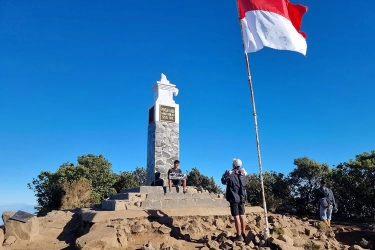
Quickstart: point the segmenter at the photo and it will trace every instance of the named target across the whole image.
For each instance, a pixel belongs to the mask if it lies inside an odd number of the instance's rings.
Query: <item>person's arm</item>
[[[227,183],[227,181],[228,171],[224,171],[226,172],[222,175],[221,179],[221,183],[224,185],[228,184]]]
[[[335,211],[336,213],[338,209],[337,207],[337,204],[335,200],[334,195],[331,189],[330,191],[330,195],[332,196],[333,208]]]
[[[171,193],[172,181],[169,176],[171,172],[171,169],[169,169],[167,173],[168,177],[168,182],[169,190]]]

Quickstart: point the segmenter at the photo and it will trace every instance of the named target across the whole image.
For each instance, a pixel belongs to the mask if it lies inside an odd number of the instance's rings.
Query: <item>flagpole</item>
[[[269,239],[269,230],[268,219],[266,201],[263,178],[262,165],[260,149],[259,137],[258,128],[257,115],[255,101],[253,87],[252,78],[251,74],[249,60],[248,55],[249,54],[245,53],[245,58],[247,70],[248,79],[250,90],[252,104],[254,120],[256,139],[257,152],[259,169],[260,175],[261,189],[262,193],[263,203],[265,222],[265,239]],[[239,21],[241,31],[242,39],[243,37],[243,31],[241,23],[240,12],[238,0],[236,0],[238,13]],[[243,41],[242,40],[244,49],[245,51],[245,46]]]

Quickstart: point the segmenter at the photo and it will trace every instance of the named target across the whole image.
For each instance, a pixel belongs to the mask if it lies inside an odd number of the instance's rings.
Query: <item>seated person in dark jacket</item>
[[[172,185],[173,186],[181,186],[181,182],[182,183],[183,189],[183,193],[185,193],[187,192],[186,183],[186,178],[184,179],[170,179],[170,174],[173,173],[182,174],[182,172],[180,168],[179,169],[180,162],[179,160],[175,160],[174,163],[174,167],[168,170],[168,176],[169,188],[169,192],[171,192]]]
[[[161,176],[160,172],[156,172],[155,175],[155,179],[151,184],[151,186],[164,186],[164,180],[160,178],[160,174]]]

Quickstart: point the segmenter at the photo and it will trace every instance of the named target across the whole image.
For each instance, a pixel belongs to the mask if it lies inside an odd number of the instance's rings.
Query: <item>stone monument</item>
[[[147,159],[147,185],[150,185],[155,179],[155,173],[160,173],[160,178],[164,181],[164,186],[168,186],[167,177],[167,173],[169,169],[173,167],[173,162],[177,159],[179,159],[179,105],[174,102],[173,97],[178,95],[178,90],[175,85],[171,84],[164,74],[161,74],[161,79],[155,83],[152,89],[154,93],[154,102],[149,110],[148,125]]]

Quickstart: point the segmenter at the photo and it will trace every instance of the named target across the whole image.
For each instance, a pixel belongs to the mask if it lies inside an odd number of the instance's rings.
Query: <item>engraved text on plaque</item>
[[[160,121],[173,122],[175,122],[175,107],[166,106],[162,105],[160,105]]]

